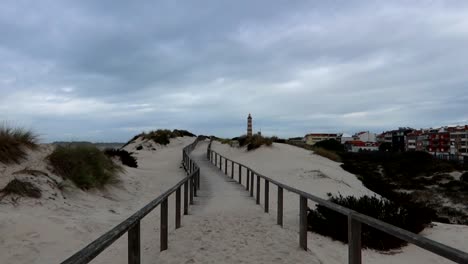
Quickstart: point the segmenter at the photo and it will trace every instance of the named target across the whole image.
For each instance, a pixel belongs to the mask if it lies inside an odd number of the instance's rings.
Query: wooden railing
[[[302,249],[307,250],[307,201],[311,200],[334,211],[338,212],[348,217],[348,263],[353,264],[361,263],[361,224],[365,224],[436,254],[458,263],[468,263],[468,253],[462,251],[418,235],[347,208],[294,188],[279,182],[263,175],[244,165],[227,158],[212,150],[210,141],[207,152],[207,158],[217,167],[227,175],[234,179],[234,167],[238,165],[238,180],[239,184],[243,184],[242,168],[246,169],[245,182],[245,187],[250,192],[250,196],[255,196],[257,204],[260,204],[260,190],[261,178],[264,182],[264,212],[269,213],[269,187],[270,183],[277,186],[277,224],[283,227],[283,189],[296,194],[300,197],[299,198],[300,219],[299,224],[299,244]],[[254,194],[254,179],[256,175],[256,191]],[[231,171],[229,176],[228,169],[228,161],[231,166]]]
[[[182,162],[184,168],[188,175],[164,193],[156,198],[131,216],[109,231],[64,261],[63,264],[69,264],[88,263],[113,243],[125,233],[128,232],[128,263],[135,264],[140,263],[141,246],[140,243],[140,221],[160,204],[161,209],[160,224],[160,250],[163,251],[168,248],[168,197],[175,192],[176,197],[175,212],[175,229],[181,228],[181,196],[182,186],[184,186],[183,209],[184,215],[188,215],[188,210],[189,204],[193,204],[194,198],[198,189],[200,188],[200,170],[198,165],[190,158],[189,153],[198,145],[199,137],[194,142],[183,149]]]

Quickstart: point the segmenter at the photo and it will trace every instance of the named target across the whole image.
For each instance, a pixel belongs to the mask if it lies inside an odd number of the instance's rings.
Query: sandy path
[[[201,142],[192,154],[201,169],[201,189],[194,206],[190,207],[190,215],[184,219],[182,228],[170,233],[169,250],[163,252],[157,256],[158,262],[167,263],[319,263],[313,254],[300,249],[298,243],[298,235],[294,232],[280,228],[272,216],[263,212],[262,208],[256,205],[254,199],[250,197],[243,187],[223,174],[205,158],[207,142]]]

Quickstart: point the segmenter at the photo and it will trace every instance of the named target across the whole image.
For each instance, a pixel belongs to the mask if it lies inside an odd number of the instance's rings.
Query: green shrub
[[[115,180],[119,172],[123,171],[122,167],[116,164],[107,156],[104,153],[94,146],[58,146],[47,158],[57,174],[72,181],[80,188],[87,189],[95,187],[101,187]]]
[[[17,179],[14,179],[8,183],[0,192],[4,194],[5,195],[14,194],[25,197],[40,198],[42,194],[41,195],[41,190],[33,184],[29,182],[22,181]]]
[[[314,154],[316,154],[324,157],[337,162],[341,162],[341,159],[339,155],[333,151],[322,148],[314,148]]]
[[[128,151],[120,149],[107,149],[103,152],[109,157],[119,157],[120,161],[125,165],[131,167],[136,168],[138,167],[136,158],[133,156],[131,155],[134,153],[129,153]]]
[[[0,162],[5,164],[18,163],[25,158],[27,154],[25,149],[31,149],[33,150],[38,148],[38,136],[31,131],[20,128],[11,128],[4,126],[0,126]]]
[[[331,196],[330,201],[382,221],[396,226],[414,233],[419,233],[430,223],[434,216],[432,212],[423,207],[419,208],[407,208],[387,200],[381,200],[375,197],[366,196],[358,198],[352,196],[344,197],[340,195],[336,197]],[[348,221],[347,216],[339,213],[318,204],[315,210],[309,210],[308,217],[309,230],[332,238],[347,243],[348,239]],[[407,244],[403,241],[376,229],[362,224],[362,247],[380,250],[388,250],[402,247]]]
[[[316,143],[314,146],[314,147],[336,152],[342,152],[345,150],[344,145],[339,142],[339,141],[332,139],[327,139],[329,140],[324,140]]]
[[[195,135],[185,130],[173,130],[173,131],[166,129],[159,129],[155,131],[151,131],[148,133],[143,133],[136,137],[137,138],[140,136],[147,140],[152,140],[156,143],[163,145],[166,145],[170,143],[170,139],[173,138],[187,136],[191,137],[195,137]]]
[[[172,137],[181,137],[185,136],[192,137],[196,137],[196,135],[186,130],[180,130],[174,129],[172,133]]]

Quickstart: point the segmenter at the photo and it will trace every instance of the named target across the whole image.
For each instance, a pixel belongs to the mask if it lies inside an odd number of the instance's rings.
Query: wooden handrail
[[[350,209],[289,186],[261,174],[249,167],[225,157],[211,149],[211,141],[209,147],[207,154],[208,159],[212,162],[216,162],[212,157],[218,157],[226,162],[231,162],[231,169],[236,163],[239,167],[239,183],[242,184],[242,176],[241,171],[243,167],[250,173],[250,177],[257,176],[257,182],[256,201],[259,205],[260,197],[260,179],[263,179],[265,183],[265,202],[268,203],[268,184],[271,183],[278,187],[278,203],[277,222],[281,227],[283,223],[283,189],[296,194],[300,196],[300,235],[299,242],[302,249],[307,250],[307,200],[311,200],[323,206],[347,216],[348,216],[348,237],[349,263],[356,264],[361,263],[361,224],[365,224],[410,243],[443,257],[458,263],[468,263],[468,253],[413,233],[398,227],[389,224],[369,216],[362,214]],[[269,205],[265,203],[265,212],[268,212]],[[232,170],[231,177],[234,177],[234,170]],[[227,176],[227,169],[224,171]],[[253,185],[249,187],[253,190]]]
[[[184,186],[184,214],[188,214],[188,207],[187,198],[189,185],[191,189],[200,188],[193,183],[199,182],[200,172],[199,166],[190,158],[189,154],[196,146],[200,140],[198,137],[194,142],[184,148],[182,158],[183,166],[188,175],[183,179],[135,213],[103,235],[92,242],[61,263],[64,264],[75,264],[88,263],[112,244],[125,233],[128,232],[128,263],[136,264],[140,263],[140,221],[148,214],[152,211],[159,205],[161,205],[161,229],[160,231],[161,243],[160,247],[162,251],[167,249],[167,238],[168,208],[167,203],[170,195],[176,192],[176,210],[179,210],[176,214],[176,229],[180,227],[180,212],[181,208],[180,203],[180,195],[182,186]],[[189,191],[193,193],[194,189]]]

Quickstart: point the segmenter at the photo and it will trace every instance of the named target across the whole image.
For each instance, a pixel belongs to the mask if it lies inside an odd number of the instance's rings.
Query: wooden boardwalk
[[[225,175],[206,159],[207,142],[200,142],[191,155],[201,170],[201,188],[198,192],[198,196],[195,200],[195,205],[190,208],[191,215],[187,216],[183,223],[182,228],[174,231],[170,234],[169,250],[160,253],[157,260],[162,263],[320,263],[311,252],[304,251],[299,246],[297,233],[283,229],[277,225],[275,217],[264,213],[263,209],[257,205],[255,201],[244,188],[235,181]]]

